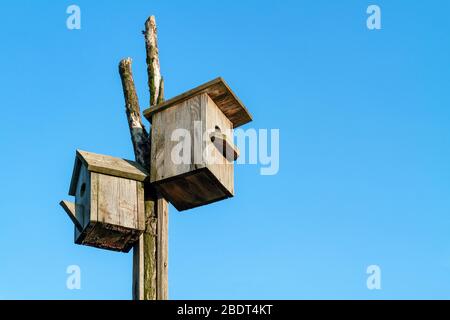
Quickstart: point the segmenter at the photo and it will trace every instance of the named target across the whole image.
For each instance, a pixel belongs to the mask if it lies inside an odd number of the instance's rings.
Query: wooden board
[[[205,146],[206,152],[211,159],[210,161],[206,162],[206,166],[211,172],[230,194],[234,195],[234,163],[225,158],[222,152],[224,149],[218,149],[212,140],[208,139]],[[210,97],[206,96],[203,105],[205,109],[206,118],[205,125],[207,132],[209,138],[212,132],[220,131],[224,135],[228,141],[233,141],[233,131],[231,122],[221,111]]]
[[[143,181],[147,179],[148,174],[144,168],[134,161],[103,155],[93,153],[79,150],[76,150],[76,159],[69,192],[69,195],[75,195],[75,190],[79,172],[82,165],[86,167],[88,171],[134,180],[139,181]]]
[[[144,111],[144,115],[152,124],[152,116],[157,113],[165,110],[170,107],[178,104],[186,100],[206,92],[231,122],[234,128],[238,127],[252,121],[252,117],[244,105],[234,93],[223,79],[220,77],[213,80],[166,101],[156,106],[152,106]]]
[[[96,173],[90,174],[85,166],[80,166],[78,180],[76,184],[75,197],[75,204],[76,206],[75,211],[77,219],[83,227],[82,232],[75,228],[75,243],[82,245],[85,239],[95,227],[97,220],[97,177]],[[82,196],[82,189],[86,189],[85,190]],[[84,183],[86,187],[82,188]]]
[[[77,230],[80,232],[84,229],[83,228],[82,224],[77,220],[75,210],[75,203],[63,200],[63,201],[60,202],[61,207],[63,208],[71,220],[74,224]]]
[[[76,217],[79,222],[83,227],[83,229],[86,227],[91,219],[91,176],[89,172],[85,167],[81,167],[80,172],[78,179],[75,196],[75,209]],[[97,212],[95,210],[94,215],[96,216]]]
[[[150,182],[157,185],[165,197],[169,201],[179,210],[185,210],[233,196],[234,192],[234,164],[224,157],[222,150],[218,149],[212,141],[209,135],[220,129],[221,133],[230,144],[233,138],[233,131],[231,122],[216,105],[207,93],[202,93],[154,115],[152,129]],[[175,163],[172,154],[184,154],[187,149],[191,152],[186,158],[187,162]],[[181,129],[185,130],[186,137],[173,136],[174,131]],[[181,151],[184,139],[190,139],[190,145],[184,145],[185,149]],[[200,171],[207,168],[207,171]]]
[[[98,189],[98,221],[102,223],[120,226],[124,228],[137,229],[139,228],[138,210],[138,195],[136,181],[111,176],[107,175],[99,174]]]
[[[112,225],[97,223],[89,226],[90,231],[85,234],[84,238],[80,239],[81,240],[76,243],[80,244],[113,251],[125,252],[125,253],[130,251],[134,244],[140,237],[141,233],[136,230],[133,230]]]
[[[197,96],[182,102],[178,105],[163,112],[156,114],[154,120],[152,127],[151,159],[150,182],[155,182],[161,180],[170,178],[193,171],[204,166],[202,159],[203,144],[202,140],[202,130],[205,117],[202,115],[201,96]],[[190,154],[186,162],[178,163],[173,162],[172,152],[176,152],[176,148],[183,143],[184,138],[190,139]],[[172,141],[172,136],[175,131],[180,129],[187,130],[188,137],[180,137],[178,141]],[[183,152],[178,153],[183,155]]]
[[[175,178],[166,180],[156,185],[158,189],[167,200],[179,211],[183,211],[205,205],[228,198],[233,196],[217,179],[208,168],[204,168]]]
[[[93,172],[89,172],[85,166],[81,166],[76,193],[76,215],[83,227],[81,231],[77,229],[75,231],[75,243],[115,251],[128,252],[143,232],[145,228],[143,183],[136,181]],[[88,187],[82,187],[83,184]]]
[[[167,201],[160,197],[159,198],[156,203],[156,208],[158,220],[157,225],[157,245],[156,252],[157,256],[156,260],[157,268],[158,272],[156,282],[157,280],[157,300],[168,300],[168,218],[168,205]]]

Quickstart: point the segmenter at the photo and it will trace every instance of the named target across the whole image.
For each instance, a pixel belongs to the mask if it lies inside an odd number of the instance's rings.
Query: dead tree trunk
[[[164,300],[168,298],[168,203],[149,185],[145,185],[145,202],[146,230],[134,247],[133,252],[133,300]],[[150,172],[150,137],[142,123],[139,104],[132,75],[130,58],[120,61],[119,69],[124,93],[127,117],[133,144],[136,161],[143,165]],[[148,80],[150,95],[150,105],[155,105],[164,100],[163,80],[160,73],[157,39],[156,19],[152,16],[146,21],[144,34],[146,47]]]

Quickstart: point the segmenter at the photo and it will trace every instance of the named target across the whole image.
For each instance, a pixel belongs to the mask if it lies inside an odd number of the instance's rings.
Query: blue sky
[[[280,129],[280,172],[273,176],[261,176],[259,165],[243,165],[236,167],[236,198],[182,213],[170,207],[169,246],[169,294],[172,299],[222,298],[287,299],[347,299],[450,298],[450,51],[449,1],[363,1],[359,0],[257,1],[29,1],[19,0],[0,3],[1,72],[0,167],[1,218],[0,237],[0,299],[130,299],[132,254],[119,254],[73,244],[73,226],[57,203],[67,196],[76,148],[126,158],[133,158],[117,66],[121,58],[131,56],[142,109],[148,106],[144,42],[141,33],[145,19],[152,14],[157,15],[161,64],[166,83],[166,97],[170,97],[219,76],[223,76],[252,112],[255,121],[244,128]],[[372,3],[382,7],[382,30],[370,31],[366,28],[366,9]],[[66,8],[74,3],[81,7],[82,30],[66,29]],[[375,263],[382,271],[382,290],[368,290],[366,268]],[[81,290],[66,289],[66,268],[70,265],[81,266]]]

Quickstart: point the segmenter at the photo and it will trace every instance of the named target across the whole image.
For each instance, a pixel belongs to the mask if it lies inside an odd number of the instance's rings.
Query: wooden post
[[[145,204],[146,230],[134,247],[133,252],[133,300],[166,300],[168,296],[168,203],[149,185],[145,185]],[[140,109],[131,69],[131,58],[126,58],[119,63],[119,72],[121,77],[125,100],[126,112],[136,160],[150,172],[150,142],[149,135],[142,123]],[[150,95],[150,106],[155,105],[164,100],[164,83],[160,71],[157,41],[157,30],[154,15],[146,20],[144,34],[146,47],[148,80]]]

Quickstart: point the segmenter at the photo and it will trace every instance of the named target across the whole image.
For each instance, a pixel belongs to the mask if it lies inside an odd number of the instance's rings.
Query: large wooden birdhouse
[[[245,107],[221,77],[209,82],[169,100],[145,110],[144,115],[152,124],[151,147],[151,159],[150,182],[154,184],[166,199],[172,203],[179,211],[189,209],[234,196],[234,161],[239,156],[239,152],[233,143],[233,129],[251,121],[251,116]]]
[[[118,158],[81,151],[77,151],[73,174],[68,195],[75,196],[75,203],[62,200],[61,204],[75,225],[75,243],[90,246],[117,251],[128,252],[145,229],[144,192],[143,182],[147,177],[147,173],[135,162]]]

